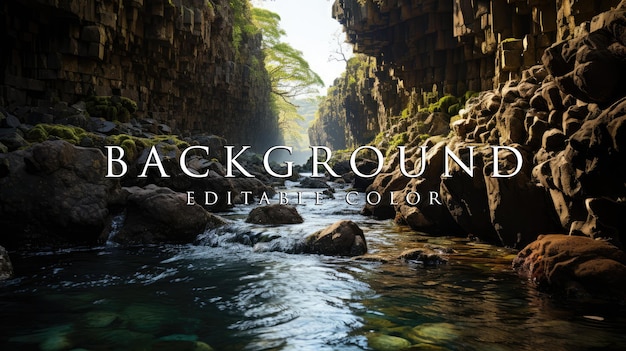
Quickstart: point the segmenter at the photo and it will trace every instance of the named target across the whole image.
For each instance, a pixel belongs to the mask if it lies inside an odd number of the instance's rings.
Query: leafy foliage
[[[253,35],[258,32],[258,28],[254,24],[252,20],[249,0],[230,0],[229,3],[232,10],[234,19],[232,36],[233,38],[233,44],[236,50],[236,54],[239,55],[241,43],[244,41],[244,37]]]
[[[262,46],[265,56],[265,65],[270,77],[272,92],[286,100],[300,96],[315,93],[317,86],[325,86],[319,75],[313,71],[308,63],[303,57],[302,52],[294,48],[287,43],[281,41],[281,37],[285,35],[285,31],[280,28],[280,16],[268,10],[259,8],[252,8],[252,16],[255,23],[260,30],[263,36],[263,42]]]
[[[305,119],[298,112],[297,107],[292,101],[296,98],[306,95],[317,93],[316,87],[325,85],[319,75],[313,71],[301,52],[281,40],[286,31],[280,28],[280,16],[268,10],[254,7],[251,11],[254,22],[263,35],[262,47],[265,57],[265,67],[269,75],[272,92],[274,109],[278,115],[280,129],[286,142],[296,145],[301,144],[305,131],[301,123]]]

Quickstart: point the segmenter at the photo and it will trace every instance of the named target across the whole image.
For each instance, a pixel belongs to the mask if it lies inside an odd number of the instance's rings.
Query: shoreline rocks
[[[178,193],[168,188],[159,187],[155,185],[149,185],[143,188],[135,187],[122,189],[128,194],[124,208],[125,218],[121,224],[118,233],[111,239],[115,242],[122,244],[145,244],[174,243],[192,243],[206,228],[213,228],[225,224],[224,220],[208,212],[200,205],[187,205],[186,194]]]
[[[616,214],[623,210],[626,199],[626,158],[623,127],[626,123],[626,98],[622,87],[608,84],[606,94],[596,94],[599,90],[595,88],[609,72],[602,68],[604,64],[619,78],[626,69],[626,41],[619,34],[626,4],[617,9],[597,15],[587,31],[579,31],[576,38],[553,45],[543,54],[543,65],[533,66],[524,71],[519,79],[510,80],[497,89],[483,92],[467,100],[452,124],[455,135],[439,136],[440,140],[433,148],[433,141],[410,137],[405,145],[408,153],[422,146],[432,146],[427,154],[413,157],[406,162],[407,169],[418,168],[424,157],[427,164],[443,162],[443,154],[437,154],[434,150],[445,147],[466,152],[459,155],[461,161],[466,165],[473,161],[473,176],[468,175],[464,169],[453,161],[449,177],[427,173],[409,181],[398,171],[397,155],[390,155],[383,170],[367,190],[383,193],[403,194],[439,189],[443,207],[424,204],[407,205],[405,201],[396,201],[400,205],[390,206],[388,201],[381,201],[381,205],[366,205],[362,213],[381,218],[393,218],[418,230],[449,233],[455,229],[463,235],[470,235],[488,242],[509,247],[521,248],[533,241],[539,234],[555,232],[578,234],[607,239],[619,247],[623,247],[626,233]],[[482,151],[492,145],[508,146],[518,152],[523,160],[517,160],[509,150],[500,150],[498,168],[501,172],[510,173],[522,162],[520,173],[510,178],[497,178],[490,175],[495,167],[492,155]],[[433,115],[417,114],[409,117],[410,129],[416,129]],[[474,146],[473,160],[467,154],[468,146]]]
[[[602,240],[595,240],[587,237],[553,234],[539,236],[537,240],[522,249],[512,263],[512,267],[521,276],[529,280],[539,289],[561,295],[576,297],[598,296],[618,299],[623,301],[626,297],[626,253],[607,242]]]

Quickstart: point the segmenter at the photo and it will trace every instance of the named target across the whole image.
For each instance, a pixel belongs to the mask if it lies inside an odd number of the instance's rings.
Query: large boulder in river
[[[181,243],[187,243],[191,242],[208,227],[216,227],[226,223],[223,219],[210,213],[198,204],[189,205],[186,194],[175,192],[168,188],[159,187],[154,185],[149,185],[144,188],[137,187],[123,188],[128,194],[126,202],[126,214],[117,234],[111,239],[115,242],[125,244],[149,244],[166,242]]]
[[[262,224],[293,224],[302,223],[303,219],[297,211],[295,207],[281,204],[271,204],[273,205],[262,206],[254,208],[249,214],[246,220],[247,223]]]
[[[305,239],[304,252],[309,253],[313,253],[332,256],[358,256],[367,253],[367,247],[363,231],[353,222],[348,220],[344,220],[335,223],[332,225],[309,236]]]
[[[552,292],[578,296],[592,295],[622,299],[626,298],[626,253],[605,241],[584,237],[553,234],[554,235],[543,235],[520,251],[513,263],[513,268],[522,276],[532,281],[538,288]]]
[[[6,246],[29,244],[44,245],[62,242],[68,243],[88,243],[95,242],[108,223],[109,213],[109,206],[120,201],[121,190],[117,181],[106,177],[107,171],[107,164],[105,156],[99,149],[78,147],[61,140],[55,140],[33,145],[26,149],[0,155],[0,225],[3,229],[0,238],[0,243]]]
[[[427,247],[421,248],[409,249],[402,252],[398,257],[398,259],[404,262],[415,262],[421,264],[425,266],[434,266],[447,263],[448,260],[438,252],[432,249]]]

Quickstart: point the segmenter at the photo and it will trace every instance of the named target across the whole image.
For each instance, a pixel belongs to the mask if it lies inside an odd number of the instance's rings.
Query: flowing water
[[[626,350],[626,307],[599,301],[561,301],[538,292],[510,270],[513,251],[450,237],[432,237],[396,225],[391,221],[375,221],[359,215],[360,206],[348,206],[339,189],[335,199],[324,198],[319,206],[315,204],[313,189],[297,189],[304,192],[303,204],[296,206],[306,222],[297,225],[263,226],[243,223],[252,206],[240,206],[225,215],[232,222],[226,227],[204,233],[194,245],[171,245],[125,248],[110,244],[94,248],[12,253],[16,277],[0,284],[0,350],[209,350],[209,346],[216,350],[470,350]],[[357,260],[280,252],[303,237],[342,219],[354,220],[364,231],[371,255],[390,258],[410,247],[444,248],[448,264],[425,266],[419,262]]]

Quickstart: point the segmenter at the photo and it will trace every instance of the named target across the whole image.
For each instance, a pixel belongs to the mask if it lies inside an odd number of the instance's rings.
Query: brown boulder
[[[590,294],[595,296],[610,297],[621,299],[626,298],[626,254],[614,246],[602,240],[594,240],[586,237],[572,236],[554,234],[552,235],[540,235],[538,239],[521,250],[513,262],[513,268],[522,276],[532,281],[538,288],[556,293],[563,293],[577,296]]]
[[[429,248],[423,247],[425,248],[419,248],[406,250],[401,253],[398,257],[401,261],[409,262],[413,261],[424,265],[425,266],[433,266],[447,263],[448,260],[439,253]]]
[[[622,83],[626,72],[622,63],[626,54],[626,49],[623,44],[618,42],[613,32],[612,21],[600,21],[596,30],[583,37],[576,38],[556,44],[546,50],[543,55],[542,60],[545,66],[555,78],[555,83],[561,91],[583,101],[608,105],[623,95],[625,90]],[[563,107],[556,101],[546,98],[549,104],[557,108]],[[623,22],[623,12],[621,16],[616,17]],[[610,26],[602,29],[600,25]],[[610,11],[605,14],[612,16]],[[550,95],[556,98],[555,93]]]
[[[584,105],[575,105],[571,106],[563,113],[562,120],[562,129],[566,136],[570,136],[578,130],[584,121],[590,113],[589,107],[590,105],[586,104]]]
[[[303,218],[300,216],[295,207],[281,204],[271,204],[273,205],[262,206],[254,208],[249,214],[246,220],[247,223],[264,224],[294,224],[303,222]]]
[[[528,145],[534,150],[538,149],[542,144],[542,139],[544,134],[548,127],[548,123],[540,118],[535,116],[533,119],[532,123],[529,128],[528,133],[528,138],[526,144]]]
[[[387,219],[394,218],[395,214],[394,206],[391,203],[391,193],[403,190],[411,178],[403,176],[399,168],[390,173],[382,173],[378,175],[367,189],[368,192],[375,191],[381,194],[381,201],[377,204],[368,204],[367,202],[361,212],[362,214],[372,216],[378,219]]]
[[[566,144],[566,138],[565,134],[561,131],[555,128],[546,131],[543,135],[542,140],[542,146],[546,151],[551,152],[556,151],[560,151],[564,149]]]
[[[175,192],[168,188],[164,188],[153,185],[149,185],[144,188],[135,187],[123,188],[128,194],[126,205],[126,214],[117,234],[111,239],[115,242],[125,244],[148,244],[168,242],[177,243],[187,243],[191,242],[208,227],[216,227],[225,223],[223,219],[208,212],[198,204],[188,205],[186,194]]]
[[[425,170],[421,177],[408,179],[407,177],[401,176],[408,181],[403,189],[394,194],[395,210],[398,215],[396,218],[398,222],[407,224],[412,228],[418,230],[427,230],[431,232],[458,232],[460,228],[456,224],[450,216],[445,206],[441,204],[442,200],[439,194],[441,179],[441,173],[443,169],[445,149],[447,142],[443,141],[429,149],[425,156]],[[431,192],[438,196],[431,202]],[[418,169],[421,167],[421,158],[414,161],[419,164]],[[419,193],[420,201],[416,200]]]
[[[304,177],[300,182],[299,187],[305,188],[318,189],[327,189],[331,187],[324,181],[325,180],[309,177]]]
[[[428,134],[433,135],[444,135],[449,133],[450,129],[450,118],[448,114],[443,112],[434,112],[424,121],[424,125],[428,127]]]
[[[336,223],[307,237],[304,244],[304,252],[311,253],[334,256],[358,256],[367,253],[367,246],[363,232],[353,221],[343,220]]]
[[[369,175],[376,171],[377,167],[378,167],[378,163],[368,159],[364,159],[357,162],[356,167],[359,172],[364,175]],[[364,191],[374,182],[374,177],[363,177],[355,175],[353,182],[353,188],[357,191]]]

